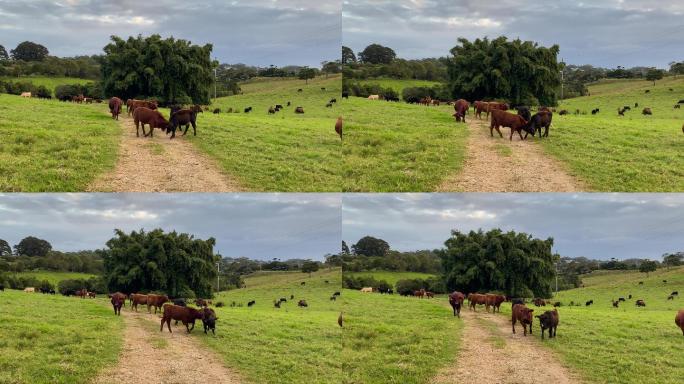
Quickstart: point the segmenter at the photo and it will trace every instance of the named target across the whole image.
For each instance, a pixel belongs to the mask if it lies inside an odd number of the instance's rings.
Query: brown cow
[[[489,103],[480,101],[481,102],[477,102],[476,107],[475,116],[479,119],[481,119],[481,115],[484,111],[486,114],[488,118],[490,110],[489,107]]]
[[[147,297],[147,308],[150,313],[150,309],[153,305],[155,308],[155,315],[157,312],[157,310],[161,310],[163,304],[169,301],[169,300],[168,296],[164,295],[149,294]]]
[[[539,319],[540,323],[541,333],[541,337],[543,341],[544,338],[544,330],[548,328],[549,338],[554,338],[556,335],[557,327],[559,323],[559,316],[557,311],[554,307],[554,311],[547,311],[540,315],[534,316]]]
[[[140,305],[146,305],[147,303],[148,296],[143,294],[132,294],[130,298],[131,300],[131,308],[136,310],[135,311],[137,312],[137,306]]]
[[[338,135],[339,135],[341,140],[342,140],[342,133],[343,121],[342,117],[338,117],[338,118],[335,125],[335,130]]]
[[[516,321],[522,324],[524,331],[524,337],[527,333],[527,327],[529,324],[529,333],[532,334],[532,321],[533,319],[532,314],[534,310],[528,308],[523,304],[515,304],[512,309],[512,330],[514,335],[516,333],[515,328]]]
[[[166,130],[169,125],[169,123],[159,111],[150,109],[146,107],[138,107],[133,111],[134,122],[136,126],[136,136],[139,137],[139,129],[142,124],[142,132],[145,137],[149,136],[153,137],[153,132],[154,128],[158,128]],[[145,133],[145,124],[150,125],[150,133],[148,134]]]
[[[538,307],[541,306],[546,306],[547,304],[545,300],[540,298],[535,298],[533,301],[534,305]]]
[[[304,110],[303,107],[299,106],[297,108],[296,106],[295,113],[298,114],[304,114]]]
[[[112,295],[111,301],[115,314],[120,316],[121,308],[124,304],[125,300],[125,295],[122,297],[118,295]]]
[[[511,127],[510,138],[509,138],[512,142],[513,133],[516,132],[519,134],[521,140],[524,140],[521,131],[524,129],[530,129],[523,117],[516,114],[509,113],[498,109],[491,110],[490,134],[493,138],[493,131],[495,128],[503,139],[503,136],[499,127]],[[528,133],[534,134],[534,131]]]
[[[434,298],[434,293],[429,291],[426,291],[425,294],[426,297],[429,298]]]
[[[158,104],[157,101],[140,100],[132,99],[127,101],[128,113],[129,114],[134,113],[137,108],[144,107],[152,110],[156,110],[158,108]]]
[[[652,115],[652,111],[651,108],[644,108],[642,112],[643,115]]]
[[[419,289],[421,290],[414,291],[414,293],[413,295],[422,299],[425,295],[426,293],[425,289]]]
[[[462,99],[460,99],[455,102],[454,107],[455,112],[453,116],[455,117],[456,121],[457,122],[461,122],[461,121],[465,123],[465,117],[466,113],[469,108],[469,104],[466,100]]]
[[[683,334],[684,336],[684,309],[680,309],[677,314],[675,318],[675,324],[681,328]]]
[[[196,319],[203,319],[203,312],[194,308],[178,306],[168,303],[163,305],[163,314],[160,326],[160,332],[163,331],[163,326],[165,322],[170,333],[172,333],[170,326],[171,320],[180,320],[186,327],[187,332],[190,333],[192,329],[194,329]],[[187,326],[192,323],[192,328]]]
[[[125,306],[125,302],[128,296],[123,293],[119,292],[116,292],[107,296],[110,298],[112,298],[117,297],[123,300],[123,301],[122,305]]]
[[[490,305],[492,308],[492,312],[496,312],[498,310],[500,313],[500,308],[501,304],[505,301],[505,297],[504,295],[492,294],[486,294],[485,296],[486,300],[485,305],[488,312],[489,310]]]
[[[506,103],[493,102],[489,102],[488,104],[487,113],[487,117],[495,110],[506,111],[509,109],[509,105]]]
[[[109,105],[110,113],[112,114],[112,118],[118,120],[118,117],[121,112],[122,100],[117,97],[112,97],[109,101]]]
[[[449,302],[453,309],[454,315],[460,317],[460,311],[462,307],[465,297],[466,296],[462,293],[457,291],[455,291],[449,295]]]
[[[207,304],[211,304],[211,301],[199,298],[194,300],[195,305],[196,305],[200,307],[205,307],[209,305]]]
[[[469,308],[473,310],[474,311],[476,311],[476,305],[486,305],[486,295],[482,294],[473,293],[468,295],[469,304]]]

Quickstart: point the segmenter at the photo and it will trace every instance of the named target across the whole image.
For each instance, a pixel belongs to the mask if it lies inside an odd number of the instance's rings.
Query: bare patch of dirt
[[[225,367],[221,359],[205,347],[201,346],[186,333],[185,328],[180,322],[178,328],[171,323],[173,333],[169,333],[165,327],[163,332],[159,332],[160,315],[152,315],[144,311],[137,313],[122,308],[122,316],[125,322],[124,345],[117,364],[103,371],[92,383],[97,384],[126,384],[137,383],[182,384],[202,382],[213,383],[225,383],[229,384],[242,382],[236,374]],[[196,327],[195,332],[201,331]],[[201,320],[198,327],[201,329]]]
[[[522,142],[516,134],[511,142],[506,134],[511,131],[507,128],[502,128],[503,139],[494,131],[495,137],[491,137],[489,131],[489,123],[484,120],[478,120],[470,118],[466,122],[469,132],[466,158],[460,173],[447,177],[438,188],[437,192],[571,192],[587,190],[580,182],[566,172],[564,168],[558,161],[543,153],[542,149],[531,141],[540,139],[531,137]]]
[[[220,171],[215,161],[200,153],[189,142],[178,136],[171,141],[161,130],[155,129],[155,137],[136,137],[135,126],[132,119],[124,114],[118,116],[124,131],[119,150],[118,160],[114,170],[103,175],[97,179],[87,188],[87,192],[234,192],[243,190],[237,181]]]
[[[536,337],[522,335],[522,327],[516,327],[517,334],[513,335],[509,319],[503,315],[487,313],[482,310],[475,313],[466,309],[460,313],[464,322],[463,337],[460,350],[454,363],[442,369],[430,382],[435,384],[456,383],[462,384],[489,383],[561,384],[580,383],[580,379],[561,364],[551,351],[540,345]],[[538,337],[540,330],[537,323],[532,328]]]

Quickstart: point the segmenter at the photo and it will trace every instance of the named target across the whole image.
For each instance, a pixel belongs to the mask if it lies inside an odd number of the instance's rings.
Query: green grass
[[[422,300],[411,297],[402,297],[398,295],[382,295],[375,293],[363,293],[353,290],[344,290],[342,294],[346,319],[343,341],[344,383],[424,383],[437,374],[440,368],[452,362],[456,355],[461,337],[462,321],[453,316],[444,299],[428,299]]]
[[[6,77],[0,77],[0,80],[6,81],[17,82],[30,82],[37,87],[42,85],[46,87],[52,91],[54,97],[54,90],[57,86],[62,85],[69,84],[67,85],[76,84],[85,84],[94,82],[94,80],[84,79],[79,78],[59,77],[33,76],[11,77],[4,76]]]
[[[434,277],[435,275],[427,273],[413,272],[401,272],[379,271],[373,271],[371,272],[344,272],[344,275],[357,276],[361,276],[365,277],[369,276],[374,278],[377,280],[383,280],[395,287],[396,282],[400,280],[409,279],[426,279],[430,277]]]
[[[330,296],[341,288],[341,269],[325,270],[313,273],[311,277],[301,272],[283,272],[261,273],[245,278],[246,288],[220,293],[214,302],[223,301],[227,307],[215,308],[218,316],[216,337],[208,337],[196,331],[199,339],[222,356],[228,366],[236,369],[249,383],[339,383],[342,377],[340,344],[342,332],[336,322],[342,307],[342,300],[330,301]],[[282,297],[287,298],[288,302],[282,304],[280,309],[274,308],[273,301]],[[301,299],[307,300],[308,308],[299,308],[296,303]],[[249,300],[256,300],[255,306],[246,307]],[[233,301],[244,306],[240,307],[229,307]],[[289,300],[292,293],[296,299]],[[301,286],[302,280],[307,285]]]
[[[222,113],[217,115],[205,112],[198,117],[198,136],[188,138],[203,151],[217,160],[223,169],[238,180],[242,186],[255,191],[296,191],[317,192],[341,190],[340,141],[334,130],[335,121],[341,113],[339,103],[330,108],[324,107],[332,97],[340,100],[341,76],[332,76],[328,79],[321,77],[310,81],[307,86],[303,80],[282,79],[259,80],[241,85],[244,95],[219,98],[213,101],[211,108],[220,108]],[[282,104],[285,109],[274,115],[268,115],[268,107]],[[293,109],[301,105],[306,112],[301,115],[295,114]],[[247,115],[242,111],[250,105],[254,110]],[[230,107],[240,113],[225,113]],[[287,101],[293,105],[286,108]]]
[[[589,87],[591,96],[581,97],[564,100],[557,110],[566,109],[572,112],[578,109],[587,115],[555,115],[549,140],[543,140],[543,146],[546,151],[567,164],[571,172],[587,183],[590,189],[598,191],[644,191],[655,192],[684,190],[684,157],[680,155],[684,137],[681,126],[684,122],[684,109],[672,109],[677,100],[684,99],[684,78],[668,78],[655,83],[643,80],[616,80],[600,82]],[[622,117],[617,116],[617,107],[628,106],[633,108]],[[645,106],[653,110],[653,116],[642,116],[641,111]],[[595,107],[601,111],[595,116],[590,113]],[[635,102],[639,102],[639,108],[634,107]],[[647,89],[651,91],[647,94],[643,92]]]
[[[684,341],[681,331],[673,322],[678,309],[684,308],[682,297],[671,301],[665,300],[671,291],[684,289],[684,266],[668,271],[663,269],[649,275],[633,272],[593,273],[583,277],[585,287],[561,292],[552,300],[564,303],[559,309],[560,322],[556,340],[544,340],[544,345],[554,350],[561,359],[584,377],[588,382],[601,383],[615,382],[624,383],[678,383],[684,375],[684,355],[680,352]],[[627,298],[630,293],[633,299],[621,304],[619,308],[612,308],[611,299]],[[643,308],[636,308],[635,299],[644,299],[647,306]],[[535,337],[539,337],[538,319],[533,327]],[[510,315],[510,305],[502,306],[502,313]],[[568,307],[569,301],[579,302],[582,306]],[[587,307],[583,304],[590,299],[594,299],[594,305]],[[542,312],[542,308],[535,308],[535,314]],[[643,285],[638,285],[638,281],[644,281]],[[665,285],[662,280],[669,281]]]
[[[363,80],[359,81],[363,84],[376,84],[383,88],[390,88],[396,91],[401,96],[403,89],[409,87],[432,87],[441,83],[435,81],[421,80],[403,80],[380,78],[375,79]]]
[[[59,192],[82,191],[98,175],[112,168],[116,160],[118,141],[121,131],[117,123],[106,114],[106,105],[83,105],[25,98],[2,94],[0,98],[0,190],[8,192]]]
[[[0,291],[0,323],[2,327],[0,334],[0,382],[9,384],[30,383],[50,383],[87,383],[103,368],[116,362],[122,343],[123,323],[120,318],[114,316],[111,309],[98,300],[85,300],[11,290]]]
[[[343,101],[345,124],[344,128],[345,136],[342,153],[343,192],[418,192],[435,190],[445,177],[460,170],[465,154],[467,128],[462,124],[457,124],[452,116],[453,106],[428,107],[408,104],[401,102],[374,101],[355,97]]]
[[[19,276],[30,277],[35,277],[39,281],[47,280],[51,283],[56,286],[60,281],[68,279],[88,279],[96,276],[92,274],[73,272],[58,272],[40,271],[35,272],[26,272],[16,273],[15,275]]]

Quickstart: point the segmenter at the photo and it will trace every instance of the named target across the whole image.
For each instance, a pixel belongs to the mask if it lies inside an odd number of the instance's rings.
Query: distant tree
[[[4,46],[0,45],[0,61],[4,61],[9,59],[9,56]]]
[[[47,48],[42,45],[32,42],[28,41],[24,41],[18,45],[15,49],[11,50],[11,55],[14,60],[33,61],[42,61],[48,56],[49,52]]]
[[[371,44],[364,49],[358,56],[360,61],[365,63],[378,64],[388,64],[392,62],[396,57],[396,53],[391,48],[382,46],[378,44]]]
[[[344,64],[355,63],[357,60],[355,55],[352,49],[348,47],[344,46],[342,46],[342,64]]]
[[[316,72],[313,68],[305,67],[299,71],[299,73],[298,78],[306,81],[306,84],[308,84],[308,80],[311,79],[315,78],[316,74]]]
[[[28,236],[20,241],[19,244],[14,246],[15,252],[16,255],[35,256],[39,256],[44,257],[51,251],[52,247],[48,241],[31,236]]]
[[[670,72],[675,76],[684,74],[684,62],[671,62],[670,65]]]
[[[302,264],[301,271],[304,273],[308,273],[310,278],[311,277],[311,273],[315,272],[319,270],[319,265],[317,262],[313,261],[307,261]]]
[[[390,248],[389,244],[385,241],[381,239],[370,236],[365,236],[359,240],[356,244],[352,245],[352,249],[354,254],[358,255],[371,256],[385,256],[389,252]]]
[[[663,262],[662,264],[668,267],[679,266],[683,264],[684,262],[684,252],[676,252],[678,253],[668,254],[664,254],[663,257]]]
[[[323,62],[322,65],[322,72],[326,73],[326,78],[328,78],[328,75],[331,74],[339,73],[341,70],[339,61],[333,61],[329,62]]]
[[[653,81],[653,85],[655,86],[657,80],[661,80],[664,76],[664,71],[661,69],[652,68],[647,71],[646,76],[646,80]]]
[[[646,260],[641,263],[639,267],[639,271],[643,273],[646,273],[647,277],[648,277],[649,272],[653,272],[657,270],[658,264],[657,262],[650,260]]]
[[[341,250],[343,255],[349,255],[351,253],[349,248],[345,241],[343,240],[342,239],[342,243]]]
[[[11,256],[12,254],[12,249],[7,241],[0,239],[0,256]]]

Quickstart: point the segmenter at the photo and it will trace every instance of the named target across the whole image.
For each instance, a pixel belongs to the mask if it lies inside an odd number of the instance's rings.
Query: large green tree
[[[647,277],[650,272],[655,272],[659,264],[655,261],[651,260],[646,260],[641,263],[639,267],[639,271],[643,273],[646,273]]]
[[[0,61],[8,60],[9,58],[9,56],[4,46],[0,45]]]
[[[668,267],[678,266],[683,264],[684,262],[684,252],[677,252],[675,253],[669,254],[664,254],[663,256],[663,260],[662,264]]]
[[[33,61],[42,61],[48,56],[49,52],[47,48],[42,45],[32,42],[28,41],[24,41],[18,45],[15,49],[11,50],[11,55],[14,60]]]
[[[342,59],[342,64],[355,63],[357,60],[355,55],[352,49],[348,47],[344,46],[342,46],[342,56],[341,61]]]
[[[12,254],[12,249],[7,241],[3,239],[0,239],[0,256],[11,256]]]
[[[103,86],[106,97],[117,96],[124,99],[136,97],[155,98],[166,103],[192,103],[205,104],[209,102],[209,97],[213,82],[213,70],[215,63],[211,61],[212,44],[207,44],[203,46],[193,45],[189,41],[171,38],[163,39],[157,34],[145,38],[141,36],[133,37],[124,40],[116,36],[111,37],[112,42],[104,47],[105,55],[102,59],[101,69]]]
[[[389,252],[390,248],[389,244],[385,241],[381,239],[370,236],[366,236],[358,240],[352,247],[353,252],[357,255],[370,256],[385,256]]]
[[[396,58],[396,54],[393,49],[377,44],[372,44],[367,46],[363,51],[359,53],[358,57],[360,62],[375,64],[389,64]]]
[[[216,279],[217,272],[214,264],[220,259],[213,251],[216,239],[210,238],[206,240],[195,239],[192,235],[174,232],[166,233],[159,228],[149,232],[143,230],[126,233],[120,230],[115,230],[115,236],[106,243],[107,249],[102,251],[104,262],[104,279],[110,291],[134,292],[143,291],[162,291],[173,297],[190,297],[194,295],[200,297],[210,297],[212,293],[212,284]]]
[[[14,246],[16,256],[17,255],[34,256],[38,256],[43,257],[47,255],[52,249],[52,245],[48,241],[34,237],[35,236],[28,236],[20,241],[19,243]]]
[[[306,261],[302,264],[301,271],[303,273],[308,273],[310,278],[312,273],[318,271],[319,269],[319,263],[318,263],[314,261]]]
[[[475,292],[500,291],[512,296],[529,297],[533,296],[550,297],[552,290],[552,282],[555,276],[555,264],[559,259],[558,255],[552,254],[553,239],[537,239],[526,233],[504,232],[499,229],[494,229],[487,232],[481,230],[464,233],[452,230],[452,235],[445,243],[445,248],[438,251],[442,264],[446,286],[450,291]]]
[[[556,105],[556,93],[560,86],[560,72],[562,67],[556,59],[560,49],[557,45],[547,48],[530,41],[522,41],[518,39],[509,42],[504,36],[491,40],[486,38],[470,41],[464,38],[458,38],[459,44],[450,50],[452,56],[448,63],[449,84],[453,97],[472,100],[495,99],[504,99],[514,104],[543,105]]]
[[[664,76],[664,71],[661,69],[652,68],[647,71],[646,76],[646,80],[653,81],[653,85],[655,86],[657,80],[661,80]]]

